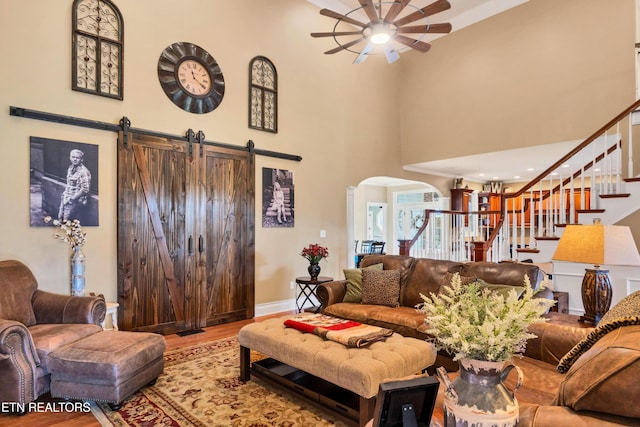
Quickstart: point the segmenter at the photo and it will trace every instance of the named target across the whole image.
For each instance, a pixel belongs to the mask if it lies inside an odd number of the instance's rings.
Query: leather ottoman
[[[51,395],[58,398],[83,399],[108,402],[117,406],[126,398],[148,383],[153,382],[162,373],[164,364],[163,354],[165,349],[165,341],[163,336],[153,333],[118,331],[102,331],[50,353]]]

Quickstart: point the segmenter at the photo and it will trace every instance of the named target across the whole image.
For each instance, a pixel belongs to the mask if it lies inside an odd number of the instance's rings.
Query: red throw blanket
[[[311,333],[319,336],[325,339],[335,341],[348,347],[360,348],[365,347],[375,342],[384,340],[393,334],[393,331],[375,326],[368,325],[345,319],[319,314],[301,314],[284,321],[284,326],[296,329],[306,333]]]

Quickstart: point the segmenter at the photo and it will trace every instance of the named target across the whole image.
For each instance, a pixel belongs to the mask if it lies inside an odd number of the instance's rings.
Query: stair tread
[[[520,248],[516,249],[516,252],[529,253],[539,253],[540,251],[540,250],[533,248]]]
[[[581,213],[601,213],[605,212],[605,209],[588,209],[586,210],[576,210],[576,212]]]
[[[621,193],[619,194],[603,194],[598,197],[602,198],[623,198],[630,197],[630,193]]]

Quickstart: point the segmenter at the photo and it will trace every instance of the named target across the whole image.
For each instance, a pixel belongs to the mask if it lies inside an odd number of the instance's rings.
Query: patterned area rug
[[[223,426],[251,427],[274,426],[345,426],[345,424],[307,403],[252,376],[251,381],[244,383],[239,380],[239,346],[236,336],[207,343],[166,352],[164,372],[153,386],[145,387],[125,401],[119,411],[112,411],[106,403],[93,404],[93,413],[103,426],[132,427],[162,426],[183,427],[196,426],[200,427]],[[259,360],[265,356],[252,351],[251,360]]]

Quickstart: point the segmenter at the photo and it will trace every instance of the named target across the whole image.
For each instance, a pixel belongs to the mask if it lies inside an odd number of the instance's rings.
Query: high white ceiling
[[[536,177],[558,159],[573,149],[580,141],[569,141],[532,147],[494,152],[407,165],[404,169],[413,171],[449,177],[462,177],[466,180],[481,183],[489,181],[524,182]],[[451,9],[432,16],[432,22],[451,22],[452,32],[468,26],[526,2],[529,0],[450,0]],[[358,0],[306,0],[320,8],[326,8],[344,14],[361,7]],[[436,0],[413,0],[410,4],[420,9]],[[376,183],[382,185],[399,185],[394,179],[380,177]],[[332,31],[335,20],[327,18],[327,28],[314,28],[313,31]],[[447,35],[437,34],[430,34],[423,40],[428,42]],[[369,21],[363,11],[359,10],[348,16],[355,17],[360,13],[362,21]]]

